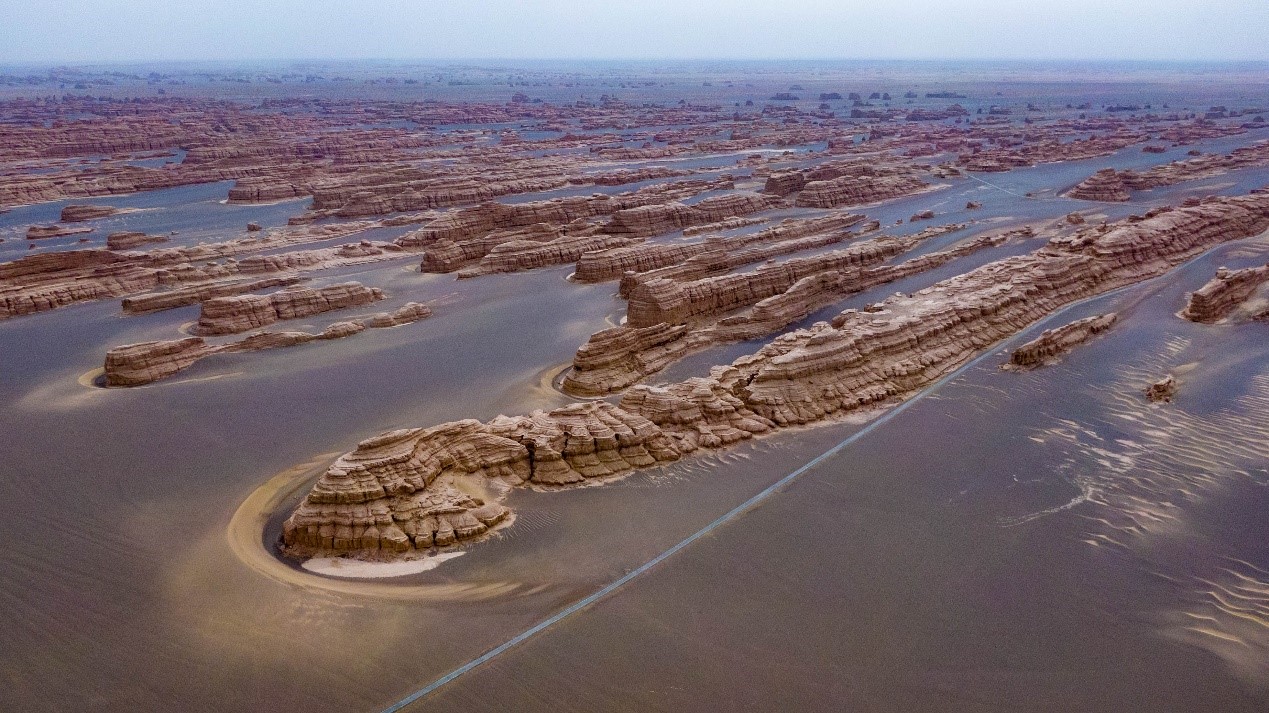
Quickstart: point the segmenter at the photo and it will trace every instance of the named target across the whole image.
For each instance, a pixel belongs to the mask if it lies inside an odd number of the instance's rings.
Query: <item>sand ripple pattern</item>
[[[1115,383],[1105,391],[1104,425],[1061,419],[1034,439],[1063,447],[1068,457],[1061,468],[1080,473],[1074,477],[1091,507],[1075,510],[1089,521],[1084,542],[1138,559],[1154,559],[1153,553],[1193,539],[1190,516],[1208,500],[1221,496],[1235,484],[1269,488],[1269,364],[1248,379],[1244,392],[1216,411],[1197,414],[1184,409],[1184,376],[1180,400],[1176,404],[1148,405],[1141,395],[1145,386],[1169,371],[1189,342],[1174,336],[1151,362],[1119,368]],[[1269,571],[1233,554],[1213,551],[1208,566],[1177,568],[1151,562],[1152,573],[1174,583],[1181,592],[1182,608],[1166,617],[1165,633],[1215,652],[1246,677],[1269,685]]]

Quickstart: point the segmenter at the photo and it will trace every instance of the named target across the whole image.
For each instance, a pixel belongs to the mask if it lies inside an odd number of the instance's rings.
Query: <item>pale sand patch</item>
[[[421,573],[435,568],[447,560],[462,556],[464,552],[444,552],[422,558],[389,562],[370,562],[338,557],[319,557],[306,560],[302,565],[303,569],[320,575],[344,578],[389,578]]]

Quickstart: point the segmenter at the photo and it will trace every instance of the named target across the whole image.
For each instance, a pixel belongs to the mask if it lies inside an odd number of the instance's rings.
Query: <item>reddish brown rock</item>
[[[545,486],[567,485],[676,459],[681,455],[674,442],[649,420],[600,401],[512,418],[500,416],[486,424],[469,419],[432,428],[396,431],[368,440],[330,466],[283,527],[283,547],[290,555],[305,556],[320,552],[384,551],[401,552],[448,545],[479,536],[508,515],[506,507],[469,498],[450,485],[453,478],[480,476]]]

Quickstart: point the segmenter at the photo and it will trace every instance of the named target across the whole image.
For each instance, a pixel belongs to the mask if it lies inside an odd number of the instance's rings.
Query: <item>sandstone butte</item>
[[[1213,279],[1188,296],[1187,305],[1181,314],[1184,318],[1195,322],[1208,323],[1215,322],[1227,316],[1251,296],[1262,285],[1269,282],[1269,265],[1238,270],[1220,268]]]
[[[1060,327],[1044,331],[1039,337],[1015,349],[1008,364],[1001,368],[1029,369],[1052,363],[1060,357],[1113,326],[1117,319],[1116,313],[1108,313],[1074,321]]]
[[[238,341],[217,345],[209,344],[199,336],[167,341],[152,341],[120,346],[107,351],[104,363],[105,385],[111,387],[137,386],[151,383],[171,376],[190,367],[196,362],[212,354],[256,351],[293,346],[319,340],[330,340],[344,338],[361,332],[368,328],[383,328],[397,326],[424,319],[432,314],[431,309],[423,304],[411,302],[392,312],[381,312],[367,319],[337,322],[317,334],[297,331],[273,332],[258,332]]]
[[[1262,189],[1246,196],[1189,201],[1180,208],[1153,210],[1140,220],[1082,229],[1027,254],[1001,259],[907,296],[892,296],[869,312],[846,312],[834,321],[784,334],[753,354],[711,370],[711,374],[664,386],[634,386],[617,405],[594,401],[518,417],[499,416],[486,423],[473,420],[389,432],[362,442],[355,450],[338,458],[320,477],[283,525],[282,548],[291,557],[334,552],[374,558],[444,545],[479,536],[508,516],[506,507],[466,496],[453,481],[464,476],[503,478],[513,483],[546,487],[569,485],[678,459],[697,450],[719,448],[787,426],[810,424],[855,410],[881,406],[910,395],[968,362],[977,354],[1067,304],[1163,274],[1221,242],[1245,238],[1269,230],[1269,194]]]

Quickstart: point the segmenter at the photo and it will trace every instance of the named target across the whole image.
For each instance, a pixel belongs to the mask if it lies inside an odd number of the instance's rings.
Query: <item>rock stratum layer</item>
[[[657,387],[637,386],[624,395],[619,406],[595,401],[522,417],[498,417],[489,422],[460,421],[425,429],[396,431],[365,441],[327,469],[283,526],[282,545],[287,554],[350,553],[371,558],[475,538],[507,515],[504,507],[462,495],[452,480],[466,476],[499,477],[519,484],[565,485],[673,460],[701,448],[718,448],[785,426],[809,423],[906,397],[970,361],[976,354],[1067,304],[1160,275],[1221,242],[1249,237],[1269,229],[1269,194],[1262,190],[1247,196],[1190,202],[1182,208],[1154,210],[1140,220],[1090,228],[1052,240],[1034,252],[998,260],[910,295],[893,297],[865,312],[847,311],[832,321],[785,334],[753,354],[711,370],[710,376]]]

